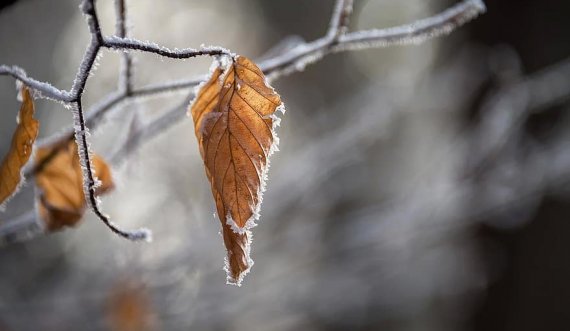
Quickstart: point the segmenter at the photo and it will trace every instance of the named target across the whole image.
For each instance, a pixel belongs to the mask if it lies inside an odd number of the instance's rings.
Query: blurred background
[[[255,228],[252,256],[256,263],[241,288],[225,285],[223,240],[190,119],[184,119],[140,148],[120,166],[114,168],[117,190],[103,197],[103,209],[124,228],[149,227],[155,232],[153,244],[135,244],[115,236],[89,213],[77,228],[0,247],[0,331],[131,330],[147,331],[186,330],[570,330],[570,129],[570,2],[563,0],[487,0],[488,12],[450,35],[419,45],[334,54],[300,72],[274,81],[288,110],[279,129],[281,151],[274,155],[259,226]],[[283,40],[313,40],[325,34],[333,5],[333,0],[264,1],[260,0],[129,0],[128,8],[130,35],[174,48],[221,45],[255,60]],[[20,0],[3,3],[0,13],[0,63],[21,65],[31,76],[68,90],[89,39],[87,27],[78,9],[79,0]],[[129,103],[111,114],[107,123],[93,132],[94,152],[110,157],[133,125],[144,125],[185,99],[182,93]],[[390,27],[432,15],[456,2],[440,0],[356,0],[351,30]],[[206,74],[211,59],[173,61],[136,53],[135,86]],[[84,105],[92,105],[115,88],[118,77],[119,54],[105,51],[86,91]],[[7,153],[19,105],[13,78],[0,77],[0,155]],[[37,99],[35,111],[42,124],[40,135],[44,138],[72,124],[71,113],[58,103]],[[0,216],[0,225],[33,208],[33,185],[28,184]],[[97,0],[104,33],[114,33],[114,1]]]

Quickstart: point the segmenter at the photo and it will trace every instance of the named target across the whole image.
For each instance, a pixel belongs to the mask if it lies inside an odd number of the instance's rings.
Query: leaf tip
[[[227,257],[224,259],[225,263],[224,270],[227,274],[226,279],[226,284],[229,285],[233,285],[239,287],[241,287],[246,275],[250,272],[253,265],[254,265],[254,261],[248,256],[247,259],[248,267],[240,272],[239,274],[235,275],[232,274],[230,263],[228,258]]]

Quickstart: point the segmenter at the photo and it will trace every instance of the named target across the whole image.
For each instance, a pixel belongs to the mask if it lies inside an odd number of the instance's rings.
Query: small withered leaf
[[[279,123],[279,119],[276,115],[277,110],[285,111],[280,97],[267,82],[263,73],[253,62],[242,56],[232,59],[227,68],[216,67],[209,80],[202,85],[189,109],[194,121],[196,135],[218,213],[223,228],[224,240],[228,253],[227,261],[228,283],[239,284],[253,263],[249,256],[251,236],[250,230],[258,219],[269,163],[269,157],[277,148],[278,139],[274,130]]]
[[[42,164],[37,173],[35,178],[39,193],[37,204],[39,214],[45,223],[49,232],[59,230],[66,226],[72,227],[80,220],[85,211],[86,203],[83,190],[83,180],[81,167],[76,144],[71,141],[63,146],[38,148],[35,159],[37,164]],[[91,159],[97,177],[101,184],[97,190],[98,194],[106,193],[114,187],[110,168],[100,156],[93,155]],[[49,158],[48,162],[44,161]]]
[[[131,280],[124,280],[117,283],[113,288],[110,294],[108,302],[108,310],[107,314],[111,329],[115,331],[149,331],[154,330],[156,325],[154,312],[151,306],[151,300],[149,291],[142,283]]]
[[[33,118],[35,109],[34,108],[33,100],[28,89],[24,85],[21,90],[22,99],[22,103],[17,120],[18,124],[12,138],[10,149],[2,161],[0,168],[0,206],[10,198],[17,190],[22,180],[21,170],[28,161],[32,153],[32,147],[38,135],[39,129],[39,121]]]

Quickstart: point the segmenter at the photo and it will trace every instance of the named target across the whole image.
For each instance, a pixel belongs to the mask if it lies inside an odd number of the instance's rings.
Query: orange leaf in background
[[[41,165],[36,175],[36,183],[40,191],[38,205],[39,214],[44,221],[49,232],[55,231],[67,226],[74,226],[84,214],[86,203],[83,190],[83,178],[76,144],[72,141],[63,147],[39,148],[36,153],[36,163]],[[101,157],[93,154],[91,161],[97,177],[101,183],[98,189],[98,194],[103,194],[114,187],[110,168]]]
[[[23,166],[27,163],[32,153],[32,146],[36,139],[39,131],[39,121],[33,118],[34,112],[34,106],[32,98],[29,91],[26,87],[22,87],[21,91],[22,99],[22,104],[17,119],[18,125],[13,135],[10,149],[2,161],[0,168],[0,206],[16,192],[22,179],[21,170]]]
[[[217,67],[211,77],[201,88],[189,111],[192,115],[201,153],[216,204],[218,214],[223,226],[224,240],[228,253],[228,283],[239,284],[253,263],[249,257],[249,243],[251,235],[247,230],[254,226],[258,218],[269,162],[268,158],[277,147],[277,138],[273,130],[279,123],[279,119],[275,114],[278,109],[283,110],[283,106],[279,96],[268,84],[262,71],[250,59],[240,56],[231,62],[225,72]]]
[[[155,320],[153,311],[151,308],[150,300],[148,292],[144,286],[132,281],[122,281],[115,286],[110,295],[108,305],[108,317],[112,331],[149,331],[155,329]]]

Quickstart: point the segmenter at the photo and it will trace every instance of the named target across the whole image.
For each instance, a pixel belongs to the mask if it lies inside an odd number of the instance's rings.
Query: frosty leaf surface
[[[275,128],[280,122],[275,112],[284,109],[280,97],[267,82],[263,73],[253,62],[242,56],[231,59],[225,68],[218,66],[212,72],[211,78],[201,86],[194,101],[191,105],[189,111],[193,118],[201,155],[203,159],[218,213],[223,228],[224,242],[228,251],[227,264],[228,282],[238,284],[254,262],[249,258],[251,235],[250,230],[258,219],[269,163],[269,157],[277,148],[278,139],[275,133]]]

